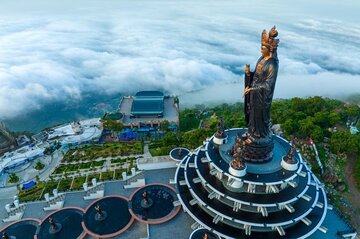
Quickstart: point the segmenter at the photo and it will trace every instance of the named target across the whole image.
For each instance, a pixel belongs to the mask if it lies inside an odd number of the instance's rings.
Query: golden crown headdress
[[[266,33],[268,32],[264,29],[262,33],[261,40],[261,44],[265,46],[270,47],[270,52],[274,52],[277,48],[279,44],[279,39],[275,39],[278,35],[278,33],[276,29],[276,26],[273,26],[269,32],[269,34]]]

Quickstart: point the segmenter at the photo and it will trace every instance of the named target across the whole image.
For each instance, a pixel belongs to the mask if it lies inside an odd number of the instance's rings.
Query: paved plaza
[[[143,239],[147,238],[166,239],[170,238],[187,239],[192,231],[191,226],[194,222],[188,215],[181,210],[177,216],[171,220],[162,224],[156,225],[148,225],[135,221],[128,230],[115,238]],[[176,168],[171,168],[167,169],[147,170],[144,173],[146,184],[153,183],[162,183],[169,184],[170,179],[174,178]],[[110,195],[122,195],[128,198],[136,188],[128,189],[124,189],[125,181],[104,182],[104,191],[105,196]],[[84,200],[85,193],[84,191],[65,193],[64,207],[73,206],[84,208],[84,209],[94,201],[92,200]],[[49,204],[44,201],[27,203],[23,218],[35,218],[42,219],[51,212],[46,212],[42,209]],[[0,217],[5,218],[7,214],[4,207],[7,203],[11,203],[12,199],[2,199],[0,202]],[[1,221],[0,226],[2,228],[8,224]],[[88,236],[85,238],[93,238]]]

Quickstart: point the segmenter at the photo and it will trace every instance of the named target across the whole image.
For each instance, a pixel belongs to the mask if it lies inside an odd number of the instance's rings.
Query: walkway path
[[[311,139],[311,144],[315,154],[316,160],[321,170],[321,176],[324,172],[323,166],[319,157],[318,152],[316,146]]]
[[[144,142],[144,156],[145,158],[149,158],[152,157],[150,151],[149,152],[148,142]]]

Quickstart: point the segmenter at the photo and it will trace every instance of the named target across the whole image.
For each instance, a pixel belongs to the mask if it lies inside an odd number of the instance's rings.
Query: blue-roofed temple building
[[[179,111],[178,98],[173,96],[165,96],[162,92],[158,91],[141,91],[132,96],[123,96],[120,102],[118,111],[120,112],[122,117],[119,119],[124,126],[133,128],[135,127],[139,128],[154,127],[159,126],[164,121],[168,121],[172,125],[179,125]]]

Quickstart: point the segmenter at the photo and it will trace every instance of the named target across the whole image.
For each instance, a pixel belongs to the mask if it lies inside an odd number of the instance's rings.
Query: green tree
[[[38,161],[35,166],[35,169],[37,170],[41,170],[46,166],[44,164],[39,161]]]
[[[330,124],[329,123],[329,112],[325,111],[320,111],[322,112],[316,112],[314,115],[314,123],[319,126],[323,128],[328,128]]]
[[[180,130],[183,132],[185,132],[192,129],[198,128],[200,121],[200,119],[195,116],[195,110],[191,110],[187,109],[180,113]]]
[[[323,130],[319,127],[320,126],[315,125],[311,133],[310,132],[310,136],[314,141],[318,142],[321,142],[324,138]]]
[[[9,183],[17,183],[19,181],[19,177],[14,173],[11,173],[9,176]]]
[[[360,153],[360,146],[359,148],[360,142],[360,135],[353,135],[348,131],[339,131],[337,132],[332,134],[332,135],[330,139],[330,145],[332,152],[336,153],[340,153],[344,152],[350,154],[356,153],[356,154]]]
[[[165,146],[171,146],[178,145],[179,142],[178,141],[176,134],[171,132],[167,132],[164,136],[162,140],[162,145]]]
[[[171,123],[167,120],[163,120],[165,121],[161,122],[160,128],[162,131],[166,131],[166,132],[170,130],[168,128],[170,124]]]
[[[292,119],[288,119],[282,124],[281,125],[282,129],[287,136],[289,136],[297,132],[298,128],[296,122]]]
[[[306,111],[306,110],[308,106],[306,100],[301,98],[295,97],[290,100],[291,108],[293,111],[298,112],[302,112]]]
[[[333,111],[331,112],[330,112],[328,116],[329,120],[330,126],[335,126],[335,125],[340,123],[341,122],[341,118],[339,113]]]
[[[345,114],[346,112],[347,116],[352,117],[359,117],[360,115],[360,107],[356,106],[358,105],[353,105],[353,104],[351,105],[347,105],[345,108]]]
[[[199,129],[194,130],[184,133],[184,134],[182,138],[183,142],[187,147],[191,148],[195,148],[201,145],[206,138],[210,136],[214,133],[212,130],[208,129],[201,128]]]
[[[306,108],[305,113],[306,111],[307,115],[313,115],[317,112],[321,112],[324,108],[325,104],[325,100],[319,96],[314,96],[316,97],[310,97],[312,98],[305,99],[306,104]]]
[[[107,129],[113,130],[117,132],[121,131],[124,127],[123,124],[115,120],[104,120],[103,123],[104,127],[109,128]]]
[[[302,120],[299,121],[299,134],[302,136],[310,136],[310,135],[313,130],[315,126],[313,117],[309,116],[306,119]]]

